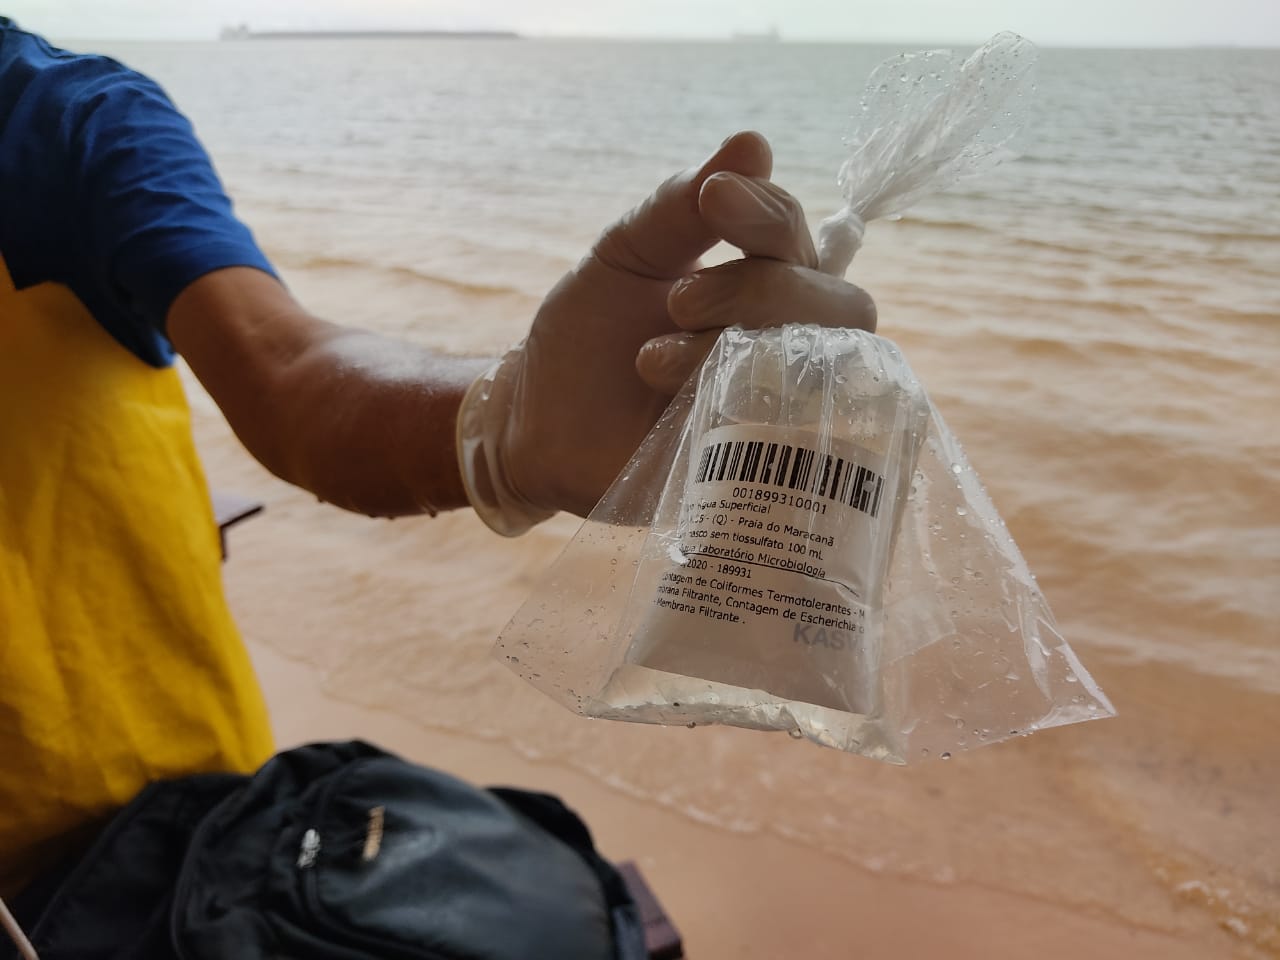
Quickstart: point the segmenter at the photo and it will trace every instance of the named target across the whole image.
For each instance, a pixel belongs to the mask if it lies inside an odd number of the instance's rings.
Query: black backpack
[[[647,957],[639,912],[618,872],[596,853],[586,825],[554,796],[509,789],[480,789],[357,741],[306,746],[278,754],[252,777],[215,774],[153,784],[112,820],[91,849],[43,900],[27,931],[42,960],[607,960],[643,960]]]

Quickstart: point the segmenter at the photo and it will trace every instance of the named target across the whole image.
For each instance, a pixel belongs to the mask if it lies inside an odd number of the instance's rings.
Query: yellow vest
[[[196,455],[183,388],[175,369],[156,370],[137,359],[106,334],[67,287],[47,283],[17,292],[0,259],[0,895],[11,893],[151,780],[204,771],[249,771],[266,759],[273,750],[267,714],[246,650],[234,627],[223,596],[218,539],[206,484]]]

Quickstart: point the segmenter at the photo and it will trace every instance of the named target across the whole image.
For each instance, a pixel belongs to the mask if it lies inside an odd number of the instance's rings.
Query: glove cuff
[[[488,527],[502,536],[516,537],[556,513],[530,503],[512,486],[501,451],[501,438],[512,412],[514,394],[522,357],[521,346],[516,346],[468,388],[458,412],[456,428],[456,446],[461,476],[468,499],[475,511]]]

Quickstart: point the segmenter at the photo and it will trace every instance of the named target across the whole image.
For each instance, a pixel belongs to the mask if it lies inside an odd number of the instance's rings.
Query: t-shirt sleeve
[[[80,122],[72,133],[71,158],[81,194],[85,247],[105,294],[118,309],[114,321],[138,327],[136,331],[145,340],[164,330],[165,317],[173,300],[186,286],[206,273],[228,266],[247,266],[273,272],[248,229],[238,220],[207,155],[189,123],[156,84],[134,73],[105,78],[90,87],[80,107]]]
[[[165,317],[172,302],[185,287],[206,273],[229,266],[248,266],[275,274],[247,227],[238,220],[208,156],[189,123],[156,82],[105,57],[68,54],[27,35],[22,57],[7,63],[4,79],[9,105],[0,104],[1,165],[12,216],[0,228],[0,247],[18,286],[53,280],[67,285],[109,333],[144,361],[160,367],[172,361],[173,350],[165,334]]]

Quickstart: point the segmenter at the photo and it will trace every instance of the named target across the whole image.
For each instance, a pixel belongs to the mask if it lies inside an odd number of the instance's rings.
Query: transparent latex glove
[[[470,387],[459,412],[457,441],[462,475],[472,506],[494,531],[513,537],[562,508],[586,517],[640,444],[684,379],[699,365],[722,326],[734,323],[757,326],[795,318],[795,296],[803,297],[801,308],[851,327],[874,325],[874,309],[861,290],[816,273],[813,245],[799,204],[765,180],[771,170],[770,146],[756,133],[732,136],[708,161],[665,182],[654,194],[606,230],[587,257],[552,290],[536,315],[530,335]],[[693,274],[699,256],[722,237],[756,256]]]
[[[877,316],[874,300],[861,288],[818,270],[819,262],[800,203],[783,189],[766,180],[722,172],[707,179],[699,195],[699,209],[709,228],[720,238],[743,251],[746,257],[692,273],[675,284],[668,298],[669,315],[681,332],[664,334],[645,343],[635,360],[640,377],[657,391],[673,396],[703,362],[723,328],[734,324],[751,330],[794,322],[875,331]]]

